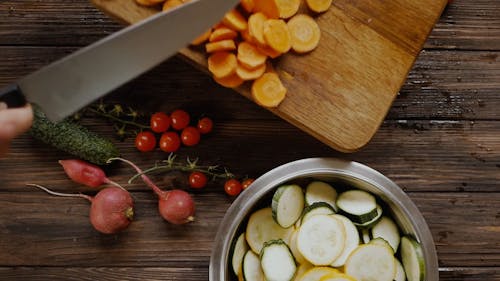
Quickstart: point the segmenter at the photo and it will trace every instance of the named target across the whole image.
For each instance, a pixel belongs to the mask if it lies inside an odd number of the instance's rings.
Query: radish
[[[94,197],[83,194],[71,194],[55,192],[45,187],[35,184],[29,184],[27,185],[37,187],[52,195],[68,197],[80,197],[86,199],[91,202],[91,206],[89,214],[90,221],[94,228],[98,231],[105,234],[112,234],[117,233],[127,228],[132,220],[134,215],[133,200],[129,192],[121,188],[113,186],[107,187],[99,191]]]
[[[122,158],[112,158],[107,161],[109,162],[118,160],[126,163],[133,167],[141,177],[144,182],[156,193],[159,199],[158,206],[160,215],[167,221],[173,224],[185,224],[194,221],[195,206],[194,201],[188,193],[179,189],[175,189],[167,191],[164,191],[154,184],[150,178],[146,175],[143,172],[140,168],[130,161]]]
[[[77,183],[79,183],[93,188],[98,187],[104,184],[108,184],[113,185],[119,187],[123,189],[119,184],[107,178],[104,172],[101,168],[97,166],[81,160],[75,159],[68,160],[59,160],[59,162],[70,179]]]

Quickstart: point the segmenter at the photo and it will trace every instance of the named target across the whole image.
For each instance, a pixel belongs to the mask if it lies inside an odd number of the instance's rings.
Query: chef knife
[[[150,69],[173,55],[180,49],[186,46],[195,38],[221,20],[225,13],[237,4],[239,0],[195,0],[165,12],[161,12],[142,21],[121,30],[71,54],[39,70],[0,90],[0,101],[4,101],[9,107],[18,107],[24,105],[26,101],[38,104],[52,121],[57,121],[68,116],[111,91]]]

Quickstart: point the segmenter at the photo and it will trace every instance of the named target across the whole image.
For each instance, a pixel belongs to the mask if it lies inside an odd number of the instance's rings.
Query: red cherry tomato
[[[158,133],[162,133],[168,130],[170,126],[171,121],[169,116],[163,112],[155,112],[151,117],[150,122],[150,126],[152,131]]]
[[[242,186],[240,182],[238,180],[234,179],[230,179],[225,182],[224,187],[226,193],[231,196],[235,196],[242,192]]]
[[[212,131],[213,127],[213,122],[210,118],[206,117],[203,117],[198,121],[197,126],[198,129],[201,134],[206,134]]]
[[[245,179],[242,183],[242,189],[244,190],[248,188],[255,180],[252,178],[249,178]]]
[[[197,189],[202,188],[206,186],[208,180],[206,175],[204,173],[197,171],[195,171],[191,173],[189,177],[189,184],[192,188],[196,188]]]
[[[161,150],[167,152],[174,152],[178,150],[181,144],[181,142],[179,136],[177,132],[170,131],[162,134],[159,145]]]
[[[154,150],[156,146],[156,138],[154,134],[152,132],[148,131],[144,131],[139,133],[138,133],[135,140],[135,145],[138,150],[142,152],[145,152]]]
[[[199,143],[200,139],[200,134],[198,130],[195,127],[189,126],[182,130],[181,136],[181,140],[184,145],[189,146],[193,146]]]
[[[181,130],[185,128],[189,125],[190,121],[190,116],[186,111],[178,109],[173,111],[170,116],[171,118],[171,125],[173,129],[177,130]]]

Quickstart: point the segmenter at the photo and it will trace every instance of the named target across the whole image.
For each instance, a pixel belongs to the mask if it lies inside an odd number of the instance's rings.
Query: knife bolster
[[[21,107],[25,105],[26,104],[26,100],[22,94],[21,90],[17,84],[12,84],[0,89],[0,102],[2,102],[6,103],[8,108],[12,108]]]

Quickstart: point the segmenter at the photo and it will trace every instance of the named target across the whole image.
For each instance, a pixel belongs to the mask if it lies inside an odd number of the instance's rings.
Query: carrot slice
[[[215,28],[211,34],[210,33],[209,41],[212,42],[236,38],[238,35],[239,34],[235,31],[225,26],[221,26],[216,28]]]
[[[212,30],[210,29],[208,30],[202,34],[198,37],[194,39],[191,43],[191,45],[199,45],[204,42],[208,40],[212,32]]]
[[[258,45],[256,46],[259,51],[269,57],[273,59],[278,57],[283,54],[279,52],[266,45],[264,46]]]
[[[332,3],[332,0],[306,0],[306,3],[310,10],[311,10],[318,13],[326,12],[330,7]]]
[[[219,84],[227,88],[234,88],[239,86],[245,81],[239,77],[236,73],[234,73],[226,77],[220,78],[214,77],[214,81],[215,81]]]
[[[222,78],[227,77],[235,73],[237,65],[237,61],[236,56],[232,53],[224,51],[220,52],[216,52],[209,56],[208,61],[208,68],[211,73],[217,78]]]
[[[164,2],[166,0],[136,0],[136,4],[137,3],[142,6],[145,6],[149,7],[158,5]]]
[[[275,0],[254,0],[254,7],[253,12],[261,12],[265,14],[268,18],[274,19],[278,19],[280,15],[278,5]]]
[[[169,10],[173,8],[181,5],[185,3],[181,0],[166,0],[163,5],[162,8],[163,11],[165,11]],[[150,1],[152,0],[148,0],[146,1]]]
[[[319,26],[313,18],[304,14],[300,14],[293,17],[289,20],[287,24],[290,32],[291,38],[291,45],[293,50],[299,53],[305,53],[311,51],[317,47],[319,43],[321,34]]]
[[[240,0],[240,3],[243,8],[246,12],[251,13],[253,10],[255,5],[254,0]]]
[[[253,38],[250,34],[248,29],[245,30],[240,33],[243,40],[250,43],[254,44],[258,44],[258,43],[255,38]]]
[[[237,58],[238,62],[239,62],[246,67],[252,69],[257,67],[265,63],[267,56],[260,52],[255,46],[250,43],[246,42],[242,42],[238,45]]]
[[[248,20],[248,30],[251,37],[255,39],[256,42],[262,45],[266,45],[266,42],[264,38],[263,31],[264,24],[268,18],[265,14],[261,12],[258,12],[251,15]]]
[[[207,43],[205,46],[206,50],[207,53],[211,53],[221,51],[231,51],[236,49],[236,46],[233,40],[231,39],[225,39],[227,40],[223,40],[214,42]]]
[[[280,18],[285,18],[285,19],[289,18],[293,16],[298,12],[301,2],[301,0],[276,0],[277,6],[278,6],[279,14]]]
[[[267,44],[273,49],[281,53],[285,53],[289,51],[291,47],[291,37],[288,28],[287,24],[283,20],[279,19],[268,19],[264,24],[263,32],[264,34],[264,38]]]
[[[222,21],[225,25],[237,31],[242,31],[246,29],[247,29],[247,22],[245,18],[241,15],[241,13],[234,9],[225,14],[225,15]]]
[[[267,107],[275,107],[279,105],[284,99],[286,95],[287,90],[283,85],[279,77],[276,73],[272,72],[268,72],[263,74],[262,76],[254,81],[251,88],[251,93],[254,101],[260,105]]]
[[[250,69],[241,64],[238,64],[236,71],[237,76],[244,80],[254,80],[260,77],[265,73],[266,69],[266,65],[265,63],[253,69]]]

